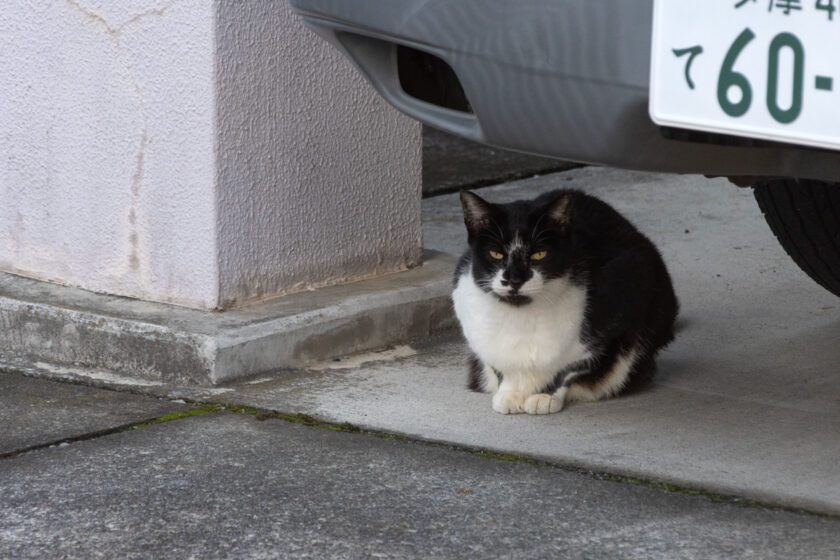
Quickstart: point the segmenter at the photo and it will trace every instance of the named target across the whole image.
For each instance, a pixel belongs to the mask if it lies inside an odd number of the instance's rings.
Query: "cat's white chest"
[[[549,383],[558,372],[571,363],[588,358],[590,354],[580,339],[586,304],[586,290],[561,279],[547,282],[531,303],[517,307],[501,302],[492,294],[485,293],[475,284],[468,270],[458,281],[452,296],[455,310],[470,348],[486,364],[491,366],[525,390],[528,386]]]

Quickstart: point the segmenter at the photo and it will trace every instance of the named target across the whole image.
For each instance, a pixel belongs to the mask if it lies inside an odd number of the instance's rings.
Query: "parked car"
[[[840,70],[833,53],[840,47],[840,17],[832,0],[705,0],[610,0],[290,0],[304,22],[350,57],[378,92],[398,110],[429,125],[485,144],[573,161],[642,170],[724,176],[740,186],[751,186],[767,221],[784,247],[804,271],[831,292],[840,295],[840,100],[840,85],[833,87]]]

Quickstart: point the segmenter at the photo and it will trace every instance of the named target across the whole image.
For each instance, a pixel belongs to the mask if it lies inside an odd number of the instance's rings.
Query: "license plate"
[[[840,0],[654,0],[649,112],[654,122],[661,125],[701,130],[840,150]]]

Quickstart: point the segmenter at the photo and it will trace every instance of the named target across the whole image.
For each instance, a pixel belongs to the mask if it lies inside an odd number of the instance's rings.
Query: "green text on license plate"
[[[650,117],[659,125],[711,131],[835,149],[840,149],[840,0],[654,0],[650,101]]]

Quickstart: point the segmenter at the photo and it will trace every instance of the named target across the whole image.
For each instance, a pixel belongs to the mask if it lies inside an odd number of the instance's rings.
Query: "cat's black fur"
[[[456,283],[470,265],[477,284],[487,293],[491,290],[481,281],[492,277],[501,266],[508,266],[510,280],[526,281],[532,267],[537,267],[547,281],[567,276],[572,283],[586,288],[587,297],[581,338],[594,351],[583,372],[573,382],[594,387],[619,357],[635,347],[644,349],[636,360],[620,393],[637,389],[650,379],[655,369],[654,359],[659,350],[673,340],[678,304],[667,269],[656,246],[607,203],[576,190],[559,190],[544,194],[533,200],[491,205],[471,193],[462,193],[470,247],[461,259],[455,274]],[[538,262],[501,263],[491,258],[488,251],[499,246],[500,239],[508,240],[517,232],[526,244],[525,255],[548,249],[546,258]],[[470,357],[468,388],[481,391],[484,365],[474,353]],[[540,392],[551,393],[559,388],[570,368],[565,368]],[[510,305],[529,306],[527,298],[509,301]],[[504,372],[496,372],[500,379]]]

